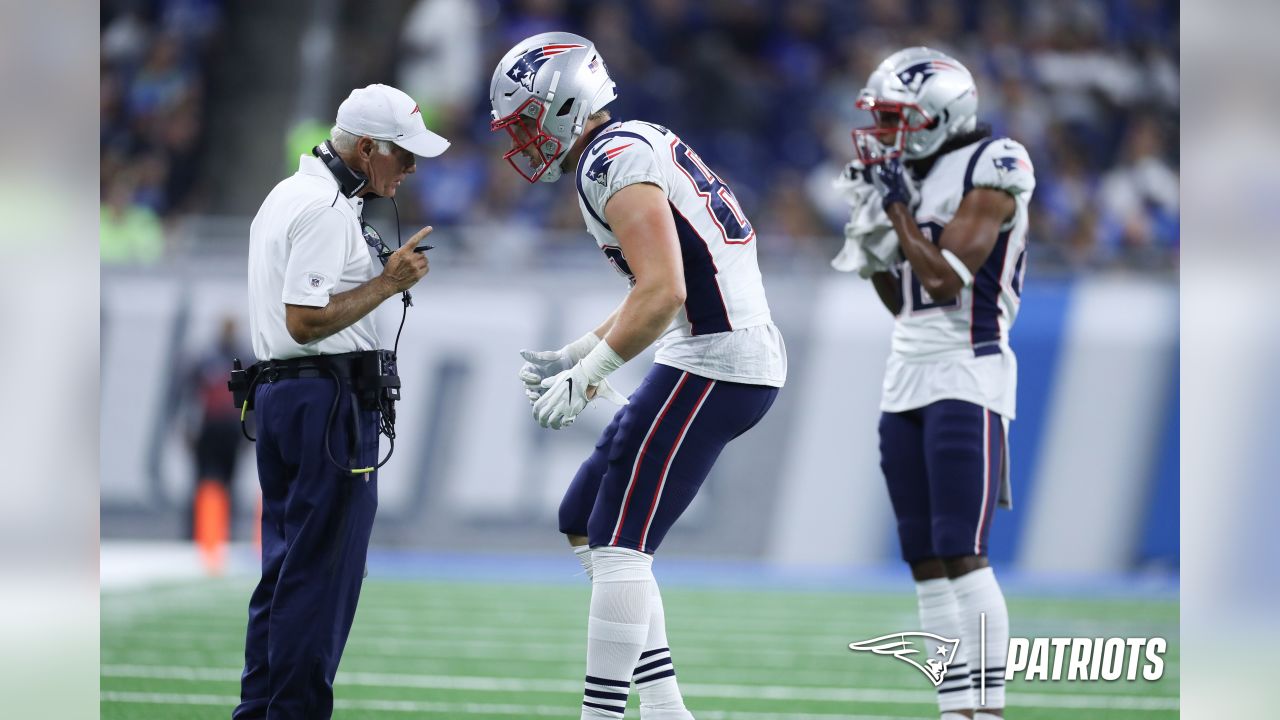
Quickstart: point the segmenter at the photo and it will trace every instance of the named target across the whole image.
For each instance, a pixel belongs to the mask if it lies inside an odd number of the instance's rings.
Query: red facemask
[[[491,122],[491,131],[506,130],[512,139],[514,146],[503,156],[521,176],[531,183],[536,182],[551,166],[561,149],[561,143],[543,130],[543,122],[547,109],[546,105],[532,96],[512,114]]]
[[[903,154],[910,133],[931,127],[934,122],[920,107],[914,104],[860,97],[854,105],[859,108],[871,112],[876,124],[872,126],[853,129],[852,138],[860,162],[869,166]]]

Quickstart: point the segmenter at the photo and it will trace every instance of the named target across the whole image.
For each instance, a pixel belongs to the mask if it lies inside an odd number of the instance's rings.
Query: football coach
[[[432,229],[426,226],[394,252],[361,217],[366,198],[394,196],[401,182],[415,171],[416,156],[438,157],[450,143],[427,129],[415,101],[402,91],[382,84],[354,90],[339,108],[330,139],[300,159],[297,172],[273,187],[251,224],[248,268],[252,347],[259,361],[248,370],[247,408],[256,412],[256,460],[262,492],[262,576],[249,602],[241,701],[231,717],[236,720],[314,720],[332,717],[332,685],[356,611],[376,506],[380,430],[393,438],[394,404],[399,385],[393,353],[380,348],[372,311],[390,297],[406,292],[428,273],[428,261],[418,244]]]

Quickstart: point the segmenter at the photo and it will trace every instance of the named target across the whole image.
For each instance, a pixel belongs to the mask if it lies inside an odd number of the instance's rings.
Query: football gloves
[[[881,202],[886,212],[893,203],[902,203],[913,213],[920,200],[919,192],[904,166],[900,157],[892,157],[870,167],[872,183],[881,197]]]
[[[568,369],[583,358],[600,342],[600,338],[589,332],[558,350],[544,351],[521,350],[520,353],[526,362],[520,367],[519,376],[524,386],[526,395],[531,403],[535,402],[543,393],[542,381]]]
[[[533,404],[533,414],[538,423],[544,428],[559,429],[569,427],[586,406],[594,399],[603,398],[620,406],[628,405],[628,400],[610,386],[606,380],[600,381],[593,396],[589,399],[586,394],[589,386],[588,371],[581,362],[572,367],[542,381],[540,385],[543,391],[541,395]]]

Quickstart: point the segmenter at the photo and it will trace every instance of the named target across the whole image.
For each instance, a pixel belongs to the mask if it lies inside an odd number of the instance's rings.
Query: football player
[[[491,80],[492,130],[508,132],[513,143],[504,158],[528,181],[552,182],[571,172],[585,224],[609,263],[631,287],[621,305],[595,329],[556,351],[522,352],[526,361],[520,371],[537,423],[552,429],[567,427],[595,396],[616,396],[605,381],[609,374],[657,341],[655,365],[608,426],[570,484],[560,508],[560,526],[592,579],[583,717],[621,718],[634,680],[644,720],[688,720],[666,637],[662,601],[651,570],[653,555],[669,529],[690,503],[725,445],[757,424],[770,408],[786,378],[786,353],[781,335],[772,322],[756,257],[756,234],[730,188],[672,130],[646,121],[616,121],[605,108],[617,95],[603,60],[590,40],[570,33],[554,32],[532,36],[514,46],[499,62]]]
[[[1016,361],[1008,337],[1018,311],[1026,261],[1028,205],[1036,180],[1026,148],[977,123],[978,96],[973,77],[959,61],[935,50],[918,46],[891,54],[871,75],[856,104],[872,114],[875,124],[853,132],[857,156],[846,178],[873,184],[872,201],[884,208],[878,219],[855,210],[855,217],[890,226],[898,241],[899,258],[870,275],[878,294],[896,321],[883,384],[880,427],[881,464],[896,517],[902,554],[915,577],[922,630],[961,641],[960,650],[937,691],[943,720],[1002,717],[1004,704],[1003,676],[1008,642],[1008,616],[1004,597],[987,559],[987,540],[997,503],[1009,508],[1007,430],[1015,415]],[[985,658],[980,657],[980,621],[985,612]],[[865,228],[853,229],[867,238],[876,236]]]

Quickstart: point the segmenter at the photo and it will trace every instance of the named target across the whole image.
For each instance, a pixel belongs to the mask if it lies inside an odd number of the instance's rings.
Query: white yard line
[[[876,702],[893,704],[932,705],[936,702],[936,693],[925,690],[918,691],[864,688],[809,687],[769,685],[689,684],[684,686],[686,693],[692,696],[745,699],[851,702]],[[341,672],[336,682],[357,686],[498,692],[538,692],[577,693],[581,688],[580,683],[555,679],[525,679],[464,676],[418,675],[361,672]],[[1110,695],[1070,695],[1032,694],[1011,692],[1015,705],[1025,707],[1088,709],[1119,709],[1153,711],[1178,709],[1180,703],[1174,698]],[[165,666],[107,665],[100,670],[103,677],[112,677],[201,681],[239,681],[241,671],[237,668],[209,668]]]

